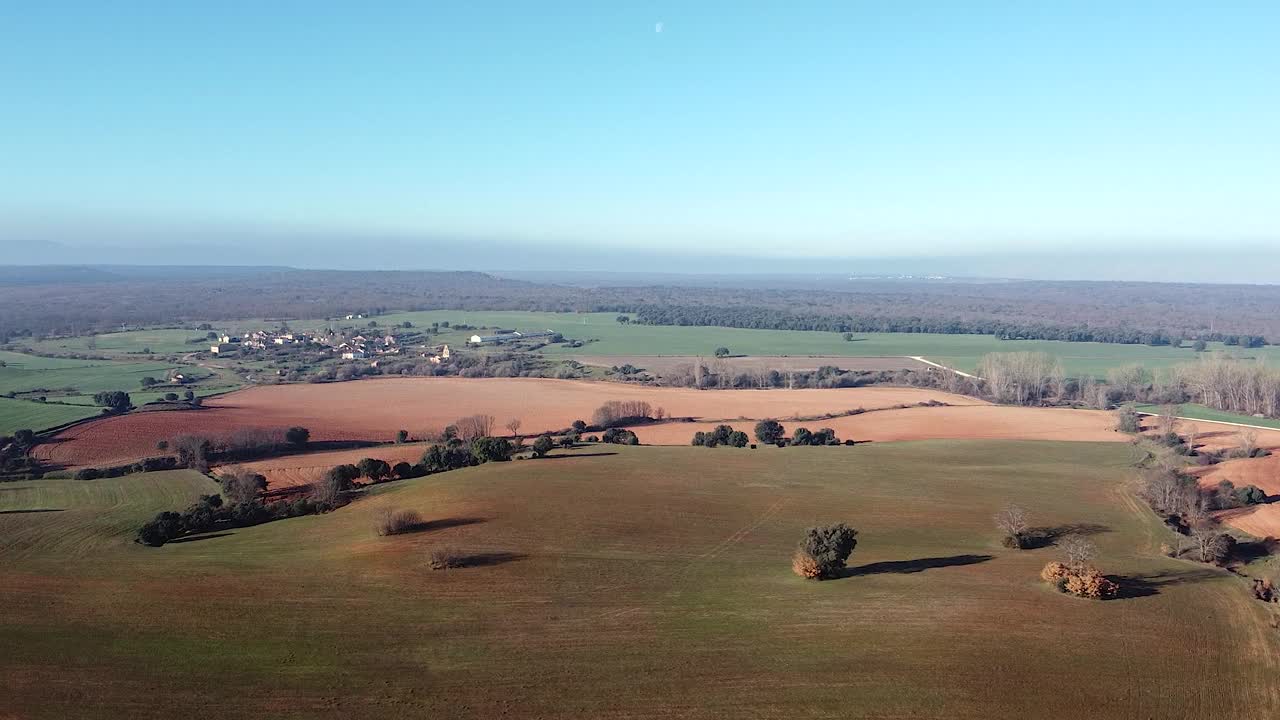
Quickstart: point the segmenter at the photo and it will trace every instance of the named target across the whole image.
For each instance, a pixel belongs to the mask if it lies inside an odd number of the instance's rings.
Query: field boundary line
[[[967,378],[978,380],[982,380],[981,377],[958,370],[927,359],[921,356],[906,356],[909,358],[923,363],[933,367],[948,371]]]

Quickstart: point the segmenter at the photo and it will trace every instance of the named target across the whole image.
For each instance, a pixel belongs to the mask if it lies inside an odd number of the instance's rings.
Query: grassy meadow
[[[390,325],[408,321],[419,327],[442,321],[523,330],[550,329],[571,338],[590,342],[581,348],[547,347],[546,355],[712,355],[717,347],[728,347],[734,354],[761,355],[827,355],[853,357],[917,356],[973,373],[981,357],[989,352],[1042,351],[1061,358],[1068,374],[1104,377],[1108,369],[1137,362],[1152,370],[1194,360],[1197,355],[1189,348],[1050,341],[1001,341],[991,336],[894,333],[857,333],[852,341],[845,341],[839,333],[781,330],[759,330],[716,327],[629,325],[616,322],[617,313],[565,313],[431,311],[389,314],[377,317],[379,324]],[[1241,355],[1280,360],[1280,349],[1269,347],[1251,350],[1238,350]],[[440,334],[438,342],[463,343],[473,331]],[[1225,349],[1219,343],[1210,349]]]
[[[223,376],[215,376],[210,370],[168,362],[97,360],[54,358],[0,350],[0,395],[14,393],[14,397],[0,397],[0,433],[26,428],[40,430],[99,414],[100,410],[93,401],[93,395],[99,391],[122,390],[129,392],[135,406],[161,399],[165,393],[191,389],[202,396],[235,388],[237,384]],[[170,386],[163,382],[171,370],[180,370],[198,383],[190,386]],[[151,377],[162,382],[150,390],[142,390],[143,377]],[[44,396],[48,402],[38,402],[38,396]]]
[[[1217,410],[1203,405],[1193,403],[1179,404],[1179,415],[1186,418],[1210,421],[1234,423],[1258,427],[1280,429],[1280,420],[1269,418],[1256,417],[1248,415]],[[1141,412],[1158,413],[1163,412],[1163,406],[1150,404],[1136,406]]]
[[[1244,582],[1223,571],[1158,555],[1167,531],[1124,490],[1138,453],[1126,444],[933,441],[766,452],[723,448],[590,447],[563,458],[496,464],[374,487],[339,512],[223,531],[156,549],[131,544],[128,529],[163,507],[180,508],[213,485],[185,471],[84,482],[46,480],[0,486],[0,605],[0,713],[23,717],[361,717],[726,718],[1042,717],[1051,707],[1054,718],[1273,718],[1280,712],[1275,631],[1266,626],[1268,607],[1249,599]],[[1103,571],[1128,576],[1133,597],[1098,603],[1057,594],[1039,581],[1038,572],[1057,550],[1011,551],[1000,546],[990,515],[1011,500],[1026,506],[1041,525],[1091,524]],[[806,526],[844,520],[861,531],[847,577],[818,584],[790,573],[789,555]],[[428,522],[420,532],[384,539],[373,532],[378,514],[389,508],[418,510]],[[427,553],[442,545],[472,559],[470,568],[430,570]]]

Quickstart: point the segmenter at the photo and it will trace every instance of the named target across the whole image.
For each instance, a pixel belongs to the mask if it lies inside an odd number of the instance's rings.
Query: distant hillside
[[[1161,343],[1180,338],[1221,339],[1235,334],[1280,339],[1280,286],[1109,282],[873,280],[817,276],[807,287],[802,276],[714,276],[684,283],[587,286],[540,283],[473,272],[304,270],[276,267],[0,266],[0,335],[74,333],[97,328],[253,317],[292,318],[329,317],[354,312],[443,309],[631,312],[654,324],[713,325],[753,328],[1001,334],[1027,338]]]

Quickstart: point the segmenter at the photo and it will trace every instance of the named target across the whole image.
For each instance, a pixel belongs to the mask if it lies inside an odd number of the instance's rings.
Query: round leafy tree
[[[793,558],[793,568],[798,574],[811,579],[828,579],[837,577],[846,566],[847,560],[857,544],[857,531],[843,523],[810,528],[800,543]]]

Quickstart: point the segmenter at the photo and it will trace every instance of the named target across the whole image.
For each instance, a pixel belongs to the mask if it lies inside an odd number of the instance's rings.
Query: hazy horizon
[[[1280,7],[1270,2],[1144,7],[1091,2],[1051,7],[982,3],[908,6],[826,3],[800,10],[770,3],[652,3],[637,9],[567,1],[480,9],[453,6],[396,8],[203,6],[144,3],[121,9],[94,3],[48,3],[9,14],[0,48],[0,86],[9,102],[0,122],[0,239],[9,263],[83,262],[285,264],[307,267],[762,272],[903,272],[1038,278],[1274,282],[1280,266],[1280,98],[1265,90],[1280,73],[1273,35]]]

